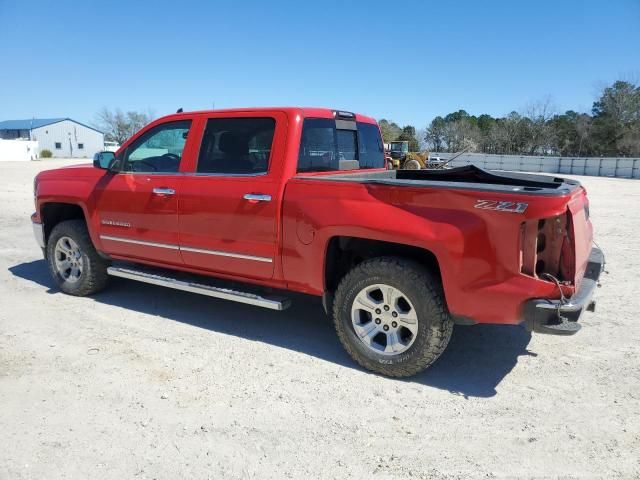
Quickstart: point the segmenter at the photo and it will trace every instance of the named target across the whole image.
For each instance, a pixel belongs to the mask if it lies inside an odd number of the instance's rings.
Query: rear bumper
[[[591,299],[597,286],[600,275],[604,267],[604,254],[599,248],[595,247],[591,251],[586,270],[579,289],[570,299],[563,304],[561,300],[539,299],[533,299],[526,302],[524,309],[524,326],[528,331],[558,335],[571,335],[576,333],[580,328],[578,321],[584,310],[595,311],[595,302]]]

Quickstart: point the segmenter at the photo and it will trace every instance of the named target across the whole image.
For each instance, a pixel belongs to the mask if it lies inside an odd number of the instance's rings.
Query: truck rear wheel
[[[92,243],[85,222],[81,220],[68,220],[58,224],[53,228],[47,243],[47,260],[51,274],[59,288],[65,293],[78,296],[85,296],[98,292],[106,286],[108,279],[107,270],[108,262],[99,256]]]
[[[342,280],[337,288],[334,303],[334,324],[341,343],[354,360],[364,368],[391,377],[406,377],[414,375],[431,365],[441,355],[448,343],[452,333],[453,323],[446,307],[440,283],[425,269],[415,262],[395,257],[381,257],[365,261],[352,269]]]

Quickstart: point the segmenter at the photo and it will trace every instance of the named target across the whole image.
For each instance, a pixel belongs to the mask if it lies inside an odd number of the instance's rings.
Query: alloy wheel
[[[410,300],[403,292],[396,288],[385,284],[376,284],[365,287],[357,294],[353,302],[351,314],[353,328],[360,341],[370,349],[379,354],[386,355],[398,355],[410,348],[418,334],[418,320],[417,313]]]
[[[84,267],[82,253],[80,247],[74,240],[67,236],[63,236],[56,243],[54,251],[54,259],[57,272],[65,281],[72,283],[78,282],[82,274]]]

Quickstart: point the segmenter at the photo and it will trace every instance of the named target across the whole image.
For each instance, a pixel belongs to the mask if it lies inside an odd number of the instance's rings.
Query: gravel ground
[[[53,285],[31,231],[32,179],[37,171],[70,163],[49,159],[38,163],[0,163],[0,478],[248,478],[466,478],[470,477],[583,478],[639,478],[640,462],[639,284],[640,181],[581,176],[589,192],[597,239],[607,255],[609,273],[597,293],[598,311],[585,314],[581,333],[568,338],[528,334],[520,327],[456,327],[452,342],[440,361],[428,371],[406,382],[383,378],[358,369],[343,351],[317,300],[297,299],[290,310],[278,313],[119,279],[108,290],[88,299],[63,295]]]

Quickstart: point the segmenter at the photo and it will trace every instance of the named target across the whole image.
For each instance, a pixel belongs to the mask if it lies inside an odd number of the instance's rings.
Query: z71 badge
[[[476,200],[475,208],[507,212],[516,213],[523,213],[527,209],[528,205],[527,203],[519,202],[499,201],[491,200]]]

